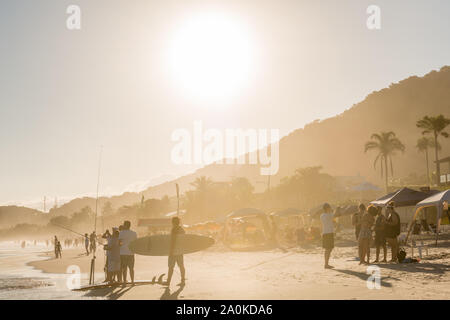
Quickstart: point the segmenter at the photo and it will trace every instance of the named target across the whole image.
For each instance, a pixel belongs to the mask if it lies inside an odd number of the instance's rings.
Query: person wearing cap
[[[327,202],[323,206],[323,212],[320,216],[322,227],[322,245],[325,250],[324,255],[325,260],[324,269],[330,269],[335,267],[329,265],[329,261],[331,253],[334,247],[334,224],[333,219],[339,215],[337,213],[333,215],[331,207]]]
[[[398,262],[398,252],[399,248],[398,244],[398,240],[397,238],[400,233],[400,218],[398,214],[394,209],[395,205],[394,201],[390,201],[386,209],[387,215],[385,225],[385,237],[387,242],[391,248],[392,254],[392,260],[389,262]]]

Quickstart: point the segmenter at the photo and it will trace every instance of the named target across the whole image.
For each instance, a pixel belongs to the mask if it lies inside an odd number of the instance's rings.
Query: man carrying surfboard
[[[181,279],[180,286],[184,286],[185,282],[185,275],[184,258],[183,254],[175,255],[173,253],[175,245],[176,237],[181,234],[185,234],[184,230],[180,224],[180,219],[177,217],[173,217],[172,222],[171,239],[168,260],[168,276],[167,281],[165,284],[169,286],[171,281],[175,265],[178,264],[179,269],[180,267]]]

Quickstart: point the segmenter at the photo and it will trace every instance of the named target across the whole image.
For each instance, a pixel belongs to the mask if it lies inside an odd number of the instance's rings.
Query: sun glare
[[[219,100],[228,98],[236,94],[248,84],[254,59],[248,33],[245,28],[232,18],[221,14],[206,13],[196,15],[185,21],[175,33],[170,50],[170,68],[176,84],[184,93],[200,99],[214,99]]]

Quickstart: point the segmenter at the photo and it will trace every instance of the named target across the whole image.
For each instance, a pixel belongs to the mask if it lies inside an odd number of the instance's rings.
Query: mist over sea
[[[52,247],[48,247],[43,243],[36,243],[28,241],[25,248],[21,248],[21,242],[7,241],[9,242],[0,242],[0,300],[4,300],[8,299],[13,300],[68,299],[83,299],[82,294],[74,292],[68,289],[66,283],[67,275],[63,274],[47,274],[26,265],[28,262],[37,260],[48,259],[43,255],[47,252],[52,250]]]

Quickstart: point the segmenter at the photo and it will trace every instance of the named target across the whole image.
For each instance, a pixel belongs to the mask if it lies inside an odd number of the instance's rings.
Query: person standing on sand
[[[362,202],[359,206],[359,211],[355,213],[352,217],[352,225],[354,226],[355,230],[355,234],[356,240],[358,240],[361,227],[361,220],[363,216],[366,212],[366,208],[364,204]]]
[[[93,231],[90,236],[90,251],[95,253],[96,249],[96,243],[97,239],[96,239],[97,237],[95,231]]]
[[[167,280],[166,285],[169,286],[171,281],[175,265],[177,263],[180,270],[181,276],[181,281],[179,285],[184,287],[185,281],[185,276],[184,257],[182,254],[178,255],[174,255],[173,253],[175,246],[176,236],[181,234],[185,234],[184,230],[180,224],[180,219],[177,217],[173,217],[172,222],[171,239],[168,260],[168,276]]]
[[[89,238],[88,233],[85,233],[84,240],[85,243],[86,255],[89,255],[90,251],[89,250]]]
[[[58,258],[58,254],[57,250],[58,242],[57,236],[55,234],[53,242],[54,244],[54,249],[55,257]]]
[[[55,240],[55,252],[56,258],[62,258],[62,248],[61,244],[59,240]]]
[[[325,260],[324,269],[330,269],[335,267],[329,265],[329,261],[331,253],[334,247],[334,225],[333,218],[337,217],[337,215],[333,214],[331,207],[327,202],[323,206],[323,212],[320,217],[321,222],[322,226],[322,245],[325,250],[324,256]]]
[[[394,201],[390,201],[386,209],[387,210],[387,214],[385,232],[386,241],[387,241],[391,248],[392,254],[392,258],[390,262],[398,262],[398,251],[399,247],[397,238],[400,233],[400,218],[398,214],[394,209],[395,205]]]
[[[131,221],[124,221],[123,230],[119,234],[120,255],[122,280],[125,284],[127,281],[127,270],[129,269],[130,272],[131,282],[134,283],[134,268],[135,258],[133,253],[128,247],[131,242],[137,239],[137,235],[135,231],[130,230],[131,225]]]
[[[120,253],[119,236],[119,232],[117,228],[113,228],[113,234],[107,238],[107,245],[105,246],[105,250],[107,254],[107,277],[106,281],[110,283],[114,282],[114,281],[117,276],[117,281],[121,283],[121,277],[120,273],[121,269],[121,258]]]
[[[376,256],[376,261],[375,259],[374,263],[380,262],[379,261],[380,248],[383,248],[384,258],[381,262],[387,262],[387,249],[385,235],[386,218],[385,217],[382,213],[382,209],[383,208],[379,207],[377,208],[378,212],[377,217],[375,223],[375,234]]]
[[[375,216],[379,213],[375,206],[369,206],[367,212],[362,216],[361,223],[361,229],[360,229],[358,242],[359,242],[360,264],[370,264],[370,243],[372,239],[372,231],[371,229],[375,221]],[[367,260],[365,259],[367,256]]]

